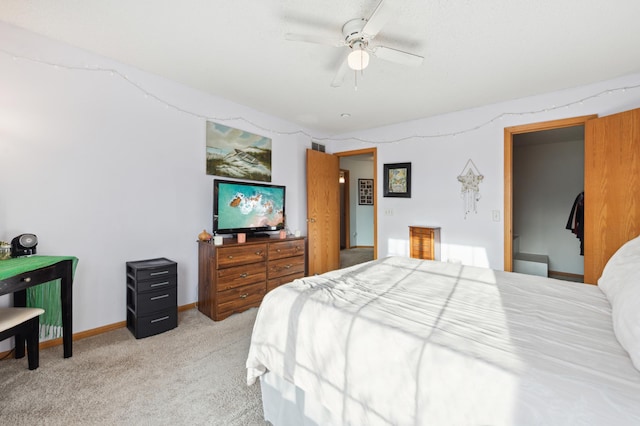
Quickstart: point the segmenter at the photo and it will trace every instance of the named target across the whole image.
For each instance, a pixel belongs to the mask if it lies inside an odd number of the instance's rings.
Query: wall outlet
[[[492,213],[492,220],[495,222],[500,222],[500,210],[493,210]]]
[[[391,208],[387,209],[386,208],[384,212],[385,216],[393,216],[394,214],[394,210]]]

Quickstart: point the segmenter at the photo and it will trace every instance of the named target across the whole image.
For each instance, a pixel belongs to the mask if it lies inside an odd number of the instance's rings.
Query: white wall
[[[179,262],[179,305],[197,301],[197,233],[211,227],[212,177],[205,174],[205,120],[177,110],[145,95],[117,75],[84,69],[88,67],[116,68],[149,92],[178,107],[208,117],[244,117],[268,130],[240,121],[217,121],[273,138],[273,182],[287,185],[287,227],[306,230],[305,150],[310,144],[306,137],[281,135],[300,128],[265,114],[187,88],[168,81],[0,23],[0,239],[6,240],[22,232],[35,232],[39,238],[38,253],[74,255],[80,259],[74,290],[74,333],[125,320],[125,261],[164,256]],[[378,256],[408,255],[408,225],[442,226],[442,260],[458,259],[469,264],[503,269],[503,127],[591,114],[607,115],[640,106],[640,79],[638,74],[602,83],[355,133],[371,143],[337,140],[326,144],[331,153],[376,146],[378,150]],[[382,198],[382,173],[383,163],[413,162],[412,199]],[[464,218],[458,176],[470,158],[484,175],[477,213]],[[9,56],[6,52],[80,68],[75,70],[45,65]],[[500,212],[500,222],[492,221],[492,210]],[[10,296],[1,296],[0,303],[7,306]],[[389,217],[382,214],[389,208],[394,212]],[[406,138],[403,142],[377,143]],[[627,86],[626,92],[612,90]]]
[[[373,218],[374,206],[364,205],[359,205],[359,188],[358,179],[373,179],[374,177],[372,160],[363,160],[357,156],[354,157],[340,157],[340,168],[345,169],[350,171],[349,193],[350,197],[350,247],[361,246],[374,246],[374,223]]]
[[[504,164],[504,127],[513,126],[592,114],[605,115],[640,107],[640,73],[626,77],[591,85],[503,103],[490,105],[449,114],[343,135],[327,146],[328,152],[340,152],[375,146],[378,151],[377,189],[378,193],[378,256],[408,255],[408,225],[441,226],[442,260],[459,260],[466,264],[502,269],[504,265]],[[408,199],[383,197],[382,182],[383,163],[412,162],[412,197]],[[464,218],[460,184],[456,179],[470,158],[485,177],[480,186],[480,198],[477,214],[472,213]],[[499,214],[499,221],[493,221],[493,210]],[[352,136],[369,142],[350,140]],[[388,209],[392,214],[386,215]]]
[[[206,95],[163,79],[6,25],[0,24],[0,227],[0,240],[6,241],[23,232],[35,233],[39,237],[38,255],[72,255],[79,258],[74,286],[73,331],[78,332],[126,320],[125,261],[167,256],[178,263],[178,304],[182,305],[197,302],[197,235],[204,229],[211,231],[213,177],[205,174],[205,119],[165,106],[170,104],[207,117],[243,117],[263,127],[259,128],[242,121],[218,121],[227,125],[271,137],[273,183],[287,185],[287,227],[306,233],[305,149],[311,144],[307,137],[283,136],[267,130],[289,131],[300,129],[270,116],[224,100]],[[165,103],[146,95],[115,73],[85,70],[85,66],[116,69]],[[9,55],[4,52],[64,65],[55,67]],[[0,296],[0,306],[10,305],[10,295]],[[1,342],[0,350],[8,347],[8,342]]]
[[[514,138],[513,159],[513,233],[519,235],[519,249],[523,253],[543,254],[549,256],[549,271],[566,272],[580,275],[584,274],[584,258],[580,254],[580,240],[570,231],[565,229],[573,203],[577,195],[584,190],[584,140],[521,145],[516,142],[517,134]]]

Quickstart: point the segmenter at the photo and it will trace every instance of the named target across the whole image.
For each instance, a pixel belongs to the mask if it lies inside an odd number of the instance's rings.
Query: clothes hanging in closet
[[[568,221],[565,229],[571,230],[576,236],[580,241],[580,255],[584,255],[584,192],[581,192],[574,201]]]

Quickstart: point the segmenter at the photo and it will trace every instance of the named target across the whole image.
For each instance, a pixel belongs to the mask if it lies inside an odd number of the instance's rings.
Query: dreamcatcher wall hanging
[[[461,198],[463,199],[464,207],[464,218],[466,219],[468,213],[472,212],[477,213],[477,204],[481,197],[479,189],[479,184],[483,181],[484,177],[479,171],[471,159],[469,159],[466,164],[461,174],[456,178],[462,184],[461,193]]]

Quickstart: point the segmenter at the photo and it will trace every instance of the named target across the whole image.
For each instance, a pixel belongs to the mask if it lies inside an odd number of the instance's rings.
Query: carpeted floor
[[[340,251],[340,267],[343,268],[366,262],[367,261],[373,260],[373,248],[362,247],[358,248],[344,249]]]
[[[245,365],[251,333],[257,310],[253,309],[215,323],[195,309],[179,313],[179,324],[176,329],[154,336],[137,340],[124,328],[74,342],[72,358],[62,359],[62,345],[40,351],[40,368],[33,371],[28,370],[26,358],[20,360],[10,359],[0,361],[0,423],[19,425],[183,425],[267,425],[262,416],[262,405],[259,384],[247,387]]]

